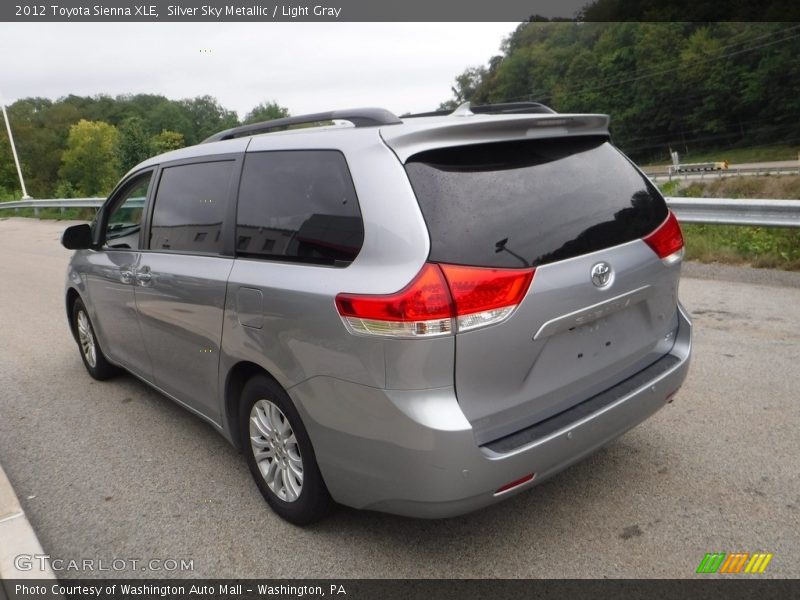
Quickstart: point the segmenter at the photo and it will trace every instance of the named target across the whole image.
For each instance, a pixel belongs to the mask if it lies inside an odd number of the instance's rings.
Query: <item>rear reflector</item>
[[[684,242],[679,223],[674,213],[670,210],[666,220],[654,231],[642,239],[655,251],[665,265],[670,265],[680,261],[683,256]]]
[[[535,473],[532,473],[521,478],[504,485],[497,490],[494,494],[498,495],[511,490],[524,484],[534,479]]]
[[[385,295],[365,295],[342,293],[336,296],[337,310],[350,330],[356,333],[396,337],[427,337],[450,334],[456,329],[460,332],[498,323],[509,317],[527,292],[534,275],[534,269],[497,269],[426,263],[411,283],[397,293]]]

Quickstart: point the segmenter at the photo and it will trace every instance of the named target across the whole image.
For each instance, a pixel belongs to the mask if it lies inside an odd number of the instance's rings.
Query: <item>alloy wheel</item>
[[[303,480],[303,463],[298,441],[286,416],[276,404],[265,398],[255,402],[251,410],[249,429],[252,452],[260,472],[270,490],[282,501],[293,502],[297,500],[302,492]]]
[[[84,358],[91,368],[95,368],[97,363],[97,351],[94,337],[88,317],[85,312],[81,310],[78,314],[77,319],[77,325],[79,341]]]

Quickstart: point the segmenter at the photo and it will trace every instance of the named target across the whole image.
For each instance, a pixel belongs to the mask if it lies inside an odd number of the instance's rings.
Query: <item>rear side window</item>
[[[351,263],[362,247],[364,234],[362,217],[349,171],[343,155],[337,151],[285,151],[250,153],[246,157],[240,184],[237,216],[236,255],[342,266]]]
[[[459,264],[493,267],[535,266],[570,258],[634,240],[652,232],[667,217],[667,206],[659,193],[606,138],[565,138],[484,144],[427,151],[409,158],[406,168],[431,235],[431,260]]]
[[[234,161],[220,161],[216,162],[196,163],[165,168],[162,172],[156,195],[150,237],[149,249],[205,253],[222,253],[222,226],[227,204]]]

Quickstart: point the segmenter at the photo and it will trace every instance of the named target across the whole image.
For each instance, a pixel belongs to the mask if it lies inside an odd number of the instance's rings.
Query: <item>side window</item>
[[[106,221],[104,237],[104,246],[108,248],[129,249],[139,249],[139,238],[145,201],[149,184],[152,177],[152,172],[148,172],[133,179],[116,199]]]
[[[235,161],[219,161],[215,162],[196,163],[165,168],[162,172],[155,199],[149,243],[150,250],[182,251],[204,253],[221,253],[223,241],[221,233],[228,197],[230,181]]]
[[[236,250],[238,255],[334,265],[350,264],[362,247],[364,234],[362,217],[349,171],[343,155],[337,151],[320,151],[284,151],[251,153],[246,156],[240,186],[237,214]]]

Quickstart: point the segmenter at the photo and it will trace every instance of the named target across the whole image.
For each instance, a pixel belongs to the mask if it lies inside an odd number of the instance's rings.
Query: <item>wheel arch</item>
[[[231,442],[241,452],[243,445],[239,429],[240,409],[240,400],[242,391],[246,383],[256,375],[264,375],[272,380],[283,389],[286,390],[269,371],[260,365],[250,361],[242,360],[234,365],[228,373],[225,381],[224,412],[227,432]]]
[[[78,299],[81,299],[79,292],[74,288],[70,287],[67,291],[65,299],[65,305],[67,314],[67,318],[70,329],[74,339],[77,341],[77,334],[76,325],[72,316],[75,303]]]

